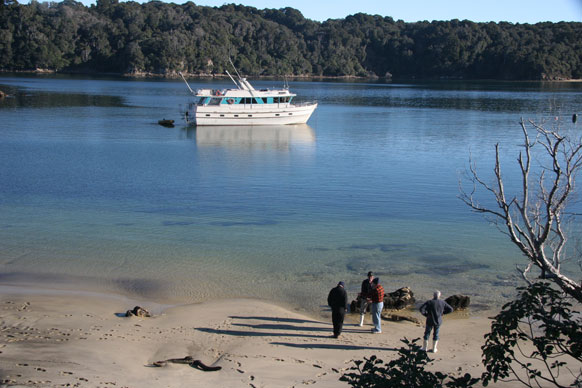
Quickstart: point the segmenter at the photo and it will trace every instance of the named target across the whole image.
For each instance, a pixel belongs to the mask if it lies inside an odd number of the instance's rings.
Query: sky
[[[197,5],[220,6],[226,3],[241,4],[258,8],[278,8],[291,7],[299,10],[307,18],[318,21],[323,21],[328,19],[342,18],[360,12],[374,15],[389,16],[396,20],[400,19],[408,22],[458,19],[463,20],[467,19],[475,22],[504,21],[515,23],[526,23],[570,21],[582,22],[582,0],[429,0],[291,0],[253,0],[235,1],[213,0],[193,0]]]
[[[225,0],[191,0],[197,5],[218,7],[224,4],[241,4],[254,7],[259,9],[272,8],[278,9],[288,7],[298,9],[306,18],[321,22],[330,19],[344,18],[359,12],[374,15],[389,16],[396,20],[401,20],[408,22],[458,19],[479,22],[497,22],[504,21],[514,23],[526,23],[533,24],[547,21],[554,22],[567,21],[582,22],[582,0],[358,0]],[[86,5],[95,4],[96,0],[77,0]],[[182,4],[189,0],[162,0],[168,2]],[[149,0],[133,0],[142,3]],[[43,2],[49,0],[37,0]]]
[[[582,22],[582,0],[358,0],[227,0],[192,0],[196,5],[205,6],[219,6],[232,3],[255,7],[259,9],[270,8],[278,9],[288,7],[298,9],[306,18],[318,21],[341,18],[361,12],[373,15],[389,16],[396,20],[401,20],[408,22],[458,19],[479,22],[497,22],[504,21],[514,23],[528,23],[533,24],[546,21],[554,22],[567,21]],[[77,0],[86,5],[94,4],[96,0]],[[168,2],[183,4],[188,0],[162,0]],[[141,3],[149,0],[136,0]]]

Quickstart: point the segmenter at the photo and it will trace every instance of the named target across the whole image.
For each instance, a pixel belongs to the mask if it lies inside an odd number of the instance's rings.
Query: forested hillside
[[[340,19],[317,22],[304,18],[300,12],[292,8],[260,10],[252,7],[225,5],[218,8],[198,6],[191,2],[181,5],[152,1],[143,4],[110,0],[99,0],[91,8],[71,0],[59,2],[20,4],[13,0],[0,0],[0,69],[11,71],[42,69],[70,72],[102,72],[132,74],[149,73],[166,75],[181,71],[193,74],[223,74],[228,68],[229,53],[241,73],[254,75],[358,76],[365,77],[497,79],[524,80],[582,78],[582,24],[573,22],[528,24],[494,23],[476,23],[458,20],[410,23],[395,21],[391,18],[359,14]]]

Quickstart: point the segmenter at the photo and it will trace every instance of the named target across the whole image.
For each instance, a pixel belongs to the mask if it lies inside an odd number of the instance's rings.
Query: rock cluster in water
[[[400,310],[408,307],[413,305],[416,301],[413,293],[409,287],[404,287],[390,293],[386,293],[384,299],[384,309]],[[358,299],[352,301],[350,307],[350,311],[355,312],[360,312],[360,297],[356,298]],[[368,304],[367,311],[369,311],[370,307]]]
[[[401,310],[413,306],[416,302],[413,291],[408,287],[403,287],[393,292],[385,294],[384,301],[384,310]],[[459,294],[448,296],[445,300],[454,310],[465,309],[469,307],[470,303],[470,298],[471,297]],[[350,311],[353,313],[360,313],[360,296],[357,299],[352,301],[350,305]],[[366,311],[370,312],[370,305],[368,305]]]

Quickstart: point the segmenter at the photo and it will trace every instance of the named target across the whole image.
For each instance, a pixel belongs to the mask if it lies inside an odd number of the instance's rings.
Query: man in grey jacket
[[[422,315],[426,317],[426,324],[423,342],[422,350],[426,352],[428,345],[428,341],[432,330],[434,329],[433,340],[433,347],[432,352],[436,353],[439,336],[440,327],[442,323],[442,316],[453,311],[453,309],[449,304],[442,300],[440,300],[441,292],[437,290],[433,295],[433,299],[426,302],[419,309]]]

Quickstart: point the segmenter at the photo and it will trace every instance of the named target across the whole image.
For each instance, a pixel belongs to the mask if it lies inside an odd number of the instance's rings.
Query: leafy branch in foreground
[[[529,387],[538,387],[552,385],[559,387],[582,387],[582,323],[581,312],[572,311],[572,306],[566,297],[548,283],[541,282],[520,288],[519,298],[505,305],[492,324],[490,333],[485,335],[486,342],[483,348],[483,361],[487,370],[482,376],[484,386],[493,381],[518,381]],[[570,369],[565,361],[577,361],[577,370]]]
[[[469,374],[456,378],[443,373],[426,371],[425,367],[432,362],[426,352],[421,350],[420,346],[416,344],[420,339],[409,340],[405,338],[401,340],[405,345],[398,350],[399,358],[392,360],[386,364],[374,355],[369,358],[364,358],[365,361],[359,360],[354,361],[355,365],[348,370],[352,371],[344,374],[339,380],[348,382],[353,388],[363,388],[382,387],[391,388],[395,387],[438,388],[444,387],[451,388],[466,388],[474,386],[480,379],[474,378]]]

